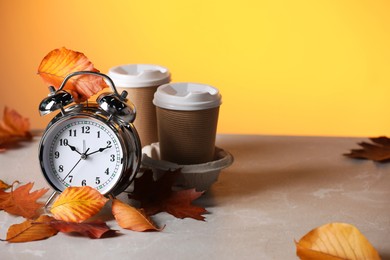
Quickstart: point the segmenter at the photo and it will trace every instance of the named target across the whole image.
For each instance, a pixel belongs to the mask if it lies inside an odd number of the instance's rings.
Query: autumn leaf
[[[380,136],[382,137],[370,138],[370,139],[373,143],[362,142],[358,144],[363,148],[361,149],[353,149],[349,152],[351,153],[343,154],[346,156],[351,158],[372,160],[378,162],[385,162],[390,161],[390,139],[384,136]]]
[[[160,212],[166,212],[176,217],[182,219],[187,217],[203,221],[206,218],[201,215],[208,212],[205,208],[193,205],[192,206],[192,201],[200,197],[204,192],[198,192],[194,189],[190,189],[188,190],[176,191],[172,192],[171,196],[166,199],[161,206]]]
[[[203,214],[207,212],[203,207],[192,205],[192,202],[201,196],[204,192],[198,192],[194,189],[178,191],[173,191],[172,186],[181,170],[166,172],[161,178],[156,181],[153,180],[153,172],[150,170],[146,170],[141,177],[136,179],[134,186],[135,188],[133,193],[129,195],[129,198],[137,200],[141,202],[142,206],[145,210],[146,214],[153,215],[162,212],[166,212],[178,218],[187,218],[187,217],[199,220],[204,220]]]
[[[12,187],[10,186],[12,185],[9,185],[3,181],[1,179],[0,182],[0,190],[6,190]]]
[[[162,200],[164,200],[170,196],[172,192],[172,186],[179,174],[181,170],[173,171],[166,171],[162,177],[155,181],[153,177],[153,172],[149,169],[143,169],[143,173],[141,177],[135,179],[134,184],[135,188],[133,193],[129,195],[130,198],[137,200],[141,202],[144,208],[152,208],[156,205],[159,205]]]
[[[375,260],[380,258],[376,250],[357,228],[352,225],[343,223],[330,223],[312,230],[307,234],[298,242],[296,242],[297,254],[302,260],[313,259],[319,260],[346,259],[352,260],[363,259],[368,259]]]
[[[55,228],[51,227],[50,222],[53,218],[46,215],[41,215],[38,219],[34,220],[27,220],[19,224],[15,224],[10,226],[8,230],[7,235],[6,241],[13,243],[20,242],[26,242],[40,240],[56,235],[59,232]]]
[[[45,83],[58,89],[66,76],[71,73],[78,71],[90,71],[99,72],[83,53],[67,49],[63,46],[62,48],[53,50],[46,55],[39,66],[38,73],[41,76]],[[69,91],[72,95],[76,102],[81,102],[86,100],[93,95],[105,88],[108,87],[103,78],[99,76],[86,74],[86,75],[75,76],[69,79],[64,89]]]
[[[144,212],[142,209],[137,209],[117,199],[113,199],[112,206],[112,212],[119,226],[125,229],[142,232],[145,231],[161,231]]]
[[[9,213],[27,218],[34,218],[37,214],[37,210],[41,208],[44,204],[35,202],[44,195],[49,189],[42,189],[29,193],[35,183],[28,183],[21,186],[14,190],[12,188],[10,192],[6,192],[0,189],[0,209],[4,210]]]
[[[67,222],[59,220],[52,220],[50,223],[51,226],[57,230],[64,233],[78,233],[89,237],[94,239],[98,238],[102,238],[105,234],[106,235],[114,234],[116,231],[109,228],[105,222],[98,222],[100,221],[90,222],[79,223],[71,222]]]
[[[108,199],[103,196],[100,192],[93,188],[88,186],[84,186],[82,187],[69,187],[64,190],[57,198],[54,202],[50,210],[53,215],[55,219],[64,221],[69,222],[76,222],[80,223],[98,213],[105,204]]]
[[[25,118],[19,114],[16,110],[5,107],[3,117],[0,123],[0,150],[5,150],[4,145],[11,144],[20,141],[25,140],[29,140],[33,137],[30,132],[30,126],[29,119]]]

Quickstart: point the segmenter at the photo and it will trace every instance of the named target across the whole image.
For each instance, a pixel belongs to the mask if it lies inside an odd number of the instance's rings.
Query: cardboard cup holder
[[[214,160],[206,163],[187,165],[181,165],[168,161],[160,160],[160,156],[159,143],[153,143],[153,144],[146,146],[142,150],[142,167],[151,169],[154,174],[154,178],[157,179],[161,177],[161,175],[169,171],[181,169],[181,173],[174,186],[177,189],[189,189],[194,188],[198,191],[206,191],[217,181],[221,170],[231,165],[234,160],[232,155],[220,148],[215,147],[215,155]]]

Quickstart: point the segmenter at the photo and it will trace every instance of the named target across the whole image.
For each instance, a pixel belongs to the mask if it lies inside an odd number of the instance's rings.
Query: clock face
[[[40,153],[41,163],[45,176],[56,189],[61,191],[70,186],[90,186],[95,188],[103,194],[107,194],[120,179],[123,168],[123,151],[121,143],[116,133],[108,125],[97,119],[84,116],[86,117],[72,117],[55,123],[46,133],[42,140],[42,144]]]

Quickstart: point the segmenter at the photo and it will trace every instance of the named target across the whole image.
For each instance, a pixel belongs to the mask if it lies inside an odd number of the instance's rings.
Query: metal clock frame
[[[92,118],[99,121],[111,129],[118,138],[123,150],[123,166],[120,178],[116,182],[104,195],[111,195],[116,196],[125,190],[133,181],[136,176],[141,164],[141,146],[138,134],[132,123],[135,118],[135,107],[129,102],[125,103],[127,94],[126,90],[119,95],[112,80],[106,75],[98,72],[84,71],[79,71],[70,74],[66,77],[57,91],[51,87],[49,97],[43,100],[40,105],[40,114],[45,115],[58,109],[62,110],[49,123],[39,144],[39,159],[42,172],[48,184],[56,190],[48,200],[46,204],[48,204],[54,195],[62,190],[50,180],[49,175],[54,173],[48,173],[43,164],[44,151],[47,137],[56,125],[72,118]],[[62,89],[71,77],[83,74],[91,74],[103,77],[110,83],[113,93],[103,93],[97,99],[97,103],[88,101],[82,104],[76,104],[63,108],[73,102],[73,97],[67,92]]]

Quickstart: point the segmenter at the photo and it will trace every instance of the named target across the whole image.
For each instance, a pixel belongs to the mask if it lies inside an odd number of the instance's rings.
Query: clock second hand
[[[63,182],[70,174],[80,162],[82,160],[83,160],[87,158],[87,155],[86,154],[90,148],[88,148],[85,152],[85,153],[81,154],[81,157],[80,158],[72,168],[69,172],[63,179]]]

